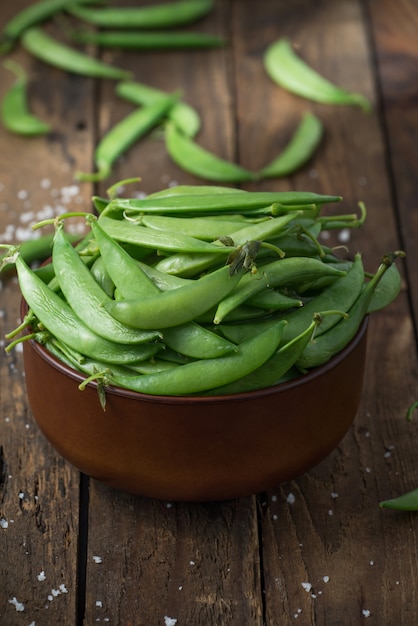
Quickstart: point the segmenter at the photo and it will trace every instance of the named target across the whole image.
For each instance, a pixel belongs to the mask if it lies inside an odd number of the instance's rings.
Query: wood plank
[[[21,349],[16,349],[9,355],[2,354],[0,361],[0,515],[1,524],[0,591],[0,611],[2,625],[38,623],[76,624],[78,611],[78,595],[79,473],[57,455],[41,434],[31,414],[26,397]],[[87,193],[73,184],[71,172],[77,160],[81,165],[88,154],[90,142],[83,128],[85,124],[84,111],[89,115],[88,101],[91,97],[91,88],[85,80],[77,80],[34,61],[17,46],[9,56],[25,68],[30,78],[29,103],[32,111],[53,125],[53,132],[49,136],[29,139],[12,135],[0,127],[0,230],[2,242],[18,243],[32,237],[31,224],[75,207],[79,210],[90,206],[91,189]],[[20,293],[13,275],[1,279],[0,296],[1,305],[0,330],[2,351],[5,344],[3,336],[16,327],[19,319]],[[1,24],[30,3],[19,0],[1,5]],[[1,67],[0,98],[14,81],[12,73]],[[70,95],[75,106],[67,107]]]
[[[416,209],[418,188],[417,177],[417,140],[418,114],[416,104],[418,75],[417,71],[418,55],[416,43],[416,35],[418,27],[418,8],[416,3],[411,0],[404,0],[398,3],[387,1],[379,3],[366,2],[371,26],[371,34],[375,47],[375,53],[379,79],[378,85],[382,95],[382,119],[389,151],[393,201],[398,211],[400,222],[402,244],[407,253],[406,264],[410,277],[410,293],[415,322],[418,320],[418,295],[416,287],[416,269],[418,265],[418,256],[416,242],[418,230],[418,217]]]

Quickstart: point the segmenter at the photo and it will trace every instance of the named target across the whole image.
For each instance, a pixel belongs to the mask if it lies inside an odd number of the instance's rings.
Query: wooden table
[[[0,470],[0,617],[1,626],[108,624],[117,626],[302,625],[417,625],[418,589],[418,516],[380,509],[379,501],[418,487],[417,445],[418,420],[406,421],[407,407],[417,399],[418,251],[418,4],[412,0],[297,0],[290,2],[267,0],[224,0],[195,29],[225,35],[230,43],[224,49],[193,52],[106,52],[105,59],[133,71],[138,80],[166,91],[182,88],[183,98],[201,114],[202,128],[196,140],[205,148],[256,171],[282,150],[305,110],[313,111],[325,124],[325,138],[313,161],[291,177],[249,185],[245,189],[281,190],[296,189],[343,195],[342,210],[353,213],[361,199],[369,207],[366,225],[350,234],[350,250],[362,250],[368,270],[374,271],[383,253],[403,248],[408,254],[401,266],[404,282],[400,296],[389,308],[371,316],[364,396],[353,426],[336,450],[308,473],[267,493],[228,502],[196,504],[155,501],[118,492],[84,476],[57,455],[38,430],[27,404],[21,350],[1,357]],[[10,56],[27,68],[30,76],[30,104],[35,113],[52,123],[54,132],[45,138],[23,139],[0,129],[0,233],[3,242],[25,239],[32,222],[64,210],[91,210],[91,194],[104,193],[109,183],[139,175],[143,181],[131,190],[148,193],[175,183],[203,183],[171,163],[160,135],[152,134],[137,144],[117,164],[110,179],[96,187],[73,180],[75,170],[91,170],[93,150],[99,136],[133,108],[114,96],[114,83],[70,75],[32,59],[19,47]],[[268,78],[261,62],[265,48],[279,36],[289,36],[307,61],[334,82],[367,95],[374,105],[370,116],[355,108],[313,104],[285,92]],[[0,337],[17,325],[20,295],[15,277],[2,279]],[[0,24],[30,3],[26,0],[0,3]],[[12,74],[1,68],[1,93],[12,84]]]

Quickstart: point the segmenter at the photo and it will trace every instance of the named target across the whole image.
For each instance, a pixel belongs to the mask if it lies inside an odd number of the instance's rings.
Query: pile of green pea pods
[[[222,395],[246,392],[280,383],[326,362],[353,339],[366,314],[388,305],[398,294],[401,281],[395,261],[403,252],[386,254],[374,275],[365,271],[360,253],[347,261],[319,242],[323,229],[359,227],[365,220],[365,207],[360,205],[360,214],[332,215],[322,209],[342,198],[307,192],[249,192],[225,187],[180,185],[139,199],[93,197],[96,214],[83,214],[90,228],[86,237],[75,246],[65,231],[65,221],[75,214],[68,214],[55,221],[51,262],[33,270],[18,251],[9,251],[6,261],[15,263],[20,288],[29,310],[21,326],[8,334],[8,351],[19,341],[30,338],[43,344],[54,356],[86,376],[82,387],[94,378],[103,392],[108,384],[152,395]],[[14,338],[24,329],[23,337]]]

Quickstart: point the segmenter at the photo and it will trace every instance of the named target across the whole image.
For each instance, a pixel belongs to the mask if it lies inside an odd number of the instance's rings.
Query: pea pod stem
[[[33,27],[28,29],[22,34],[21,41],[24,48],[35,57],[48,64],[55,67],[68,72],[85,76],[99,78],[120,80],[129,78],[131,73],[123,69],[112,66],[93,57],[68,46],[50,36],[38,27]]]
[[[364,95],[348,91],[335,85],[317,72],[312,68],[296,54],[289,40],[285,38],[280,38],[272,43],[265,52],[264,59],[265,68],[271,79],[285,89],[299,96],[321,103],[337,105],[357,105],[365,112],[371,112],[370,102]]]

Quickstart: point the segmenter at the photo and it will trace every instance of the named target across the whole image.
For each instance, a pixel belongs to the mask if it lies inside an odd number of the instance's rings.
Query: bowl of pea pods
[[[40,268],[33,268],[17,248],[12,255],[22,295],[22,321],[18,328],[8,334],[8,350],[22,342],[28,400],[37,425],[58,453],[82,472],[114,488],[147,497],[176,501],[214,501],[246,496],[270,489],[309,470],[332,452],[350,428],[361,401],[366,356],[367,330],[371,314],[389,305],[400,291],[401,279],[397,261],[403,251],[385,253],[372,273],[364,267],[361,253],[342,255],[322,243],[324,230],[362,226],[367,214],[362,203],[356,212],[344,215],[336,208],[342,197],[308,192],[247,191],[211,185],[180,185],[138,198],[93,196],[93,212],[85,214],[86,236],[75,244],[67,233],[71,212],[54,221],[52,255]]]

